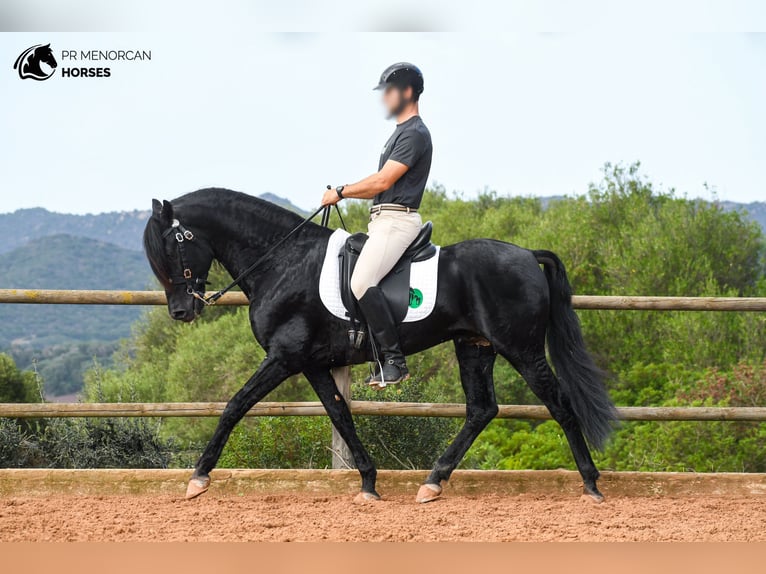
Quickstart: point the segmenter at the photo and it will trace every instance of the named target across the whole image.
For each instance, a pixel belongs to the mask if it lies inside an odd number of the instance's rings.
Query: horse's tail
[[[562,388],[569,399],[577,419],[585,437],[593,447],[600,449],[610,435],[617,417],[617,412],[608,394],[604,383],[605,373],[597,367],[586,350],[578,318],[574,311],[571,303],[572,291],[564,265],[556,254],[543,250],[535,250],[534,254],[539,263],[543,264],[550,291],[550,315],[547,332],[547,341],[550,355]]]

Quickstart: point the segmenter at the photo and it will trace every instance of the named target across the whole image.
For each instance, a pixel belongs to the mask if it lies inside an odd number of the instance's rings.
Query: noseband
[[[207,277],[194,277],[187,260],[185,245],[187,241],[193,241],[195,237],[193,233],[187,229],[176,219],[174,219],[170,228],[163,232],[163,239],[172,234],[176,240],[178,253],[183,275],[168,278],[172,284],[185,284],[187,293],[207,305],[210,304],[205,297],[205,287]]]

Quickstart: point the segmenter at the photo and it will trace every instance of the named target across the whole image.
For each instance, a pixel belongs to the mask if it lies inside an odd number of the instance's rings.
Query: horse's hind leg
[[[380,498],[375,487],[377,471],[366,449],[358,437],[349,407],[342,397],[333,378],[328,369],[319,369],[303,372],[317,394],[333,424],[351,451],[357,468],[362,478],[362,489],[356,500],[360,501],[379,500]]]
[[[544,349],[533,352],[526,352],[519,355],[510,355],[506,357],[519,372],[537,397],[543,402],[550,412],[553,418],[562,428],[567,439],[577,467],[584,481],[584,494],[590,497],[594,502],[601,502],[605,499],[596,486],[596,482],[599,477],[599,473],[593,461],[588,447],[568,398],[562,391],[558,381],[546,359]]]
[[[498,410],[494,389],[493,370],[496,354],[495,350],[487,341],[480,339],[455,339],[455,348],[460,370],[461,382],[466,398],[466,419],[463,427],[455,439],[438,460],[426,481],[421,487],[416,498],[417,502],[428,502],[437,499],[442,491],[442,482],[447,481],[470,447],[481,432],[497,414]]]

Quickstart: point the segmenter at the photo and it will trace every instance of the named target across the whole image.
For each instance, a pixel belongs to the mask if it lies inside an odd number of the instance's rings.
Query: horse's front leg
[[[358,437],[349,407],[343,398],[329,370],[320,368],[315,370],[305,370],[304,374],[317,394],[334,426],[348,446],[352,453],[354,461],[362,479],[362,488],[355,500],[358,502],[373,501],[381,499],[375,489],[377,471],[367,451]]]
[[[212,437],[198,461],[187,489],[186,499],[194,498],[207,491],[210,483],[209,473],[215,466],[234,427],[253,406],[287,378],[293,374],[278,357],[274,358],[269,356],[260,366],[256,372],[240,390],[228,402],[220,418],[216,429]]]

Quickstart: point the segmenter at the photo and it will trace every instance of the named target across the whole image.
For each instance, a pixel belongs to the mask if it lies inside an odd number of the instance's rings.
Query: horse
[[[331,368],[373,360],[371,348],[357,350],[349,343],[347,322],[332,315],[320,300],[318,284],[331,230],[309,222],[277,249],[270,249],[304,221],[299,215],[264,200],[220,187],[197,190],[171,201],[154,201],[142,240],[151,268],[165,291],[169,314],[175,320],[190,322],[203,312],[205,302],[201,294],[214,259],[234,278],[260,257],[263,262],[239,283],[249,302],[249,317],[253,334],[267,356],[241,389],[228,402],[189,480],[186,497],[191,499],[209,490],[210,476],[235,425],[259,401],[289,377],[302,373],[313,388],[335,428],[348,446],[362,481],[356,502],[381,500],[376,488],[376,467],[356,432],[351,413],[332,376]],[[563,263],[552,251],[528,249],[493,239],[472,239],[439,249],[437,297],[433,311],[427,318],[398,326],[404,354],[413,354],[452,340],[467,406],[464,426],[433,467],[415,497],[418,502],[434,501],[473,442],[499,411],[494,390],[493,367],[498,353],[511,363],[563,429],[583,482],[583,496],[597,503],[605,500],[597,485],[599,474],[588,447],[602,448],[613,428],[617,413],[604,384],[604,375],[588,354],[571,300],[572,291]],[[546,358],[546,342],[556,375]]]
[[[26,50],[19,56],[14,64],[14,69],[18,69],[19,76],[23,79],[32,79],[40,81],[48,79],[54,72],[57,67],[57,63],[49,44],[45,45],[36,45],[31,47]],[[52,71],[49,74],[42,70],[40,63],[44,63],[51,67]]]

